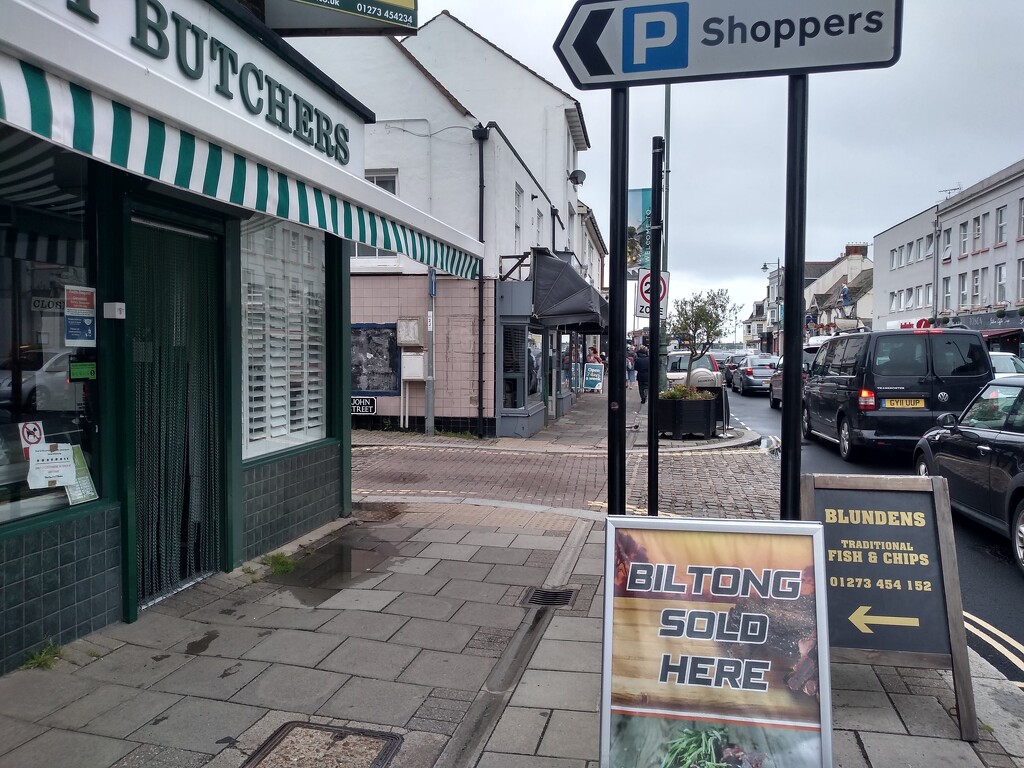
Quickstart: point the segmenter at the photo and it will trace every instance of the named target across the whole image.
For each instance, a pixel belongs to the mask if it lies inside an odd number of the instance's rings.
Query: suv
[[[693,379],[692,385],[696,387],[723,387],[723,379],[716,360],[709,353],[695,359],[691,370]],[[676,384],[687,384],[687,370],[691,354],[688,350],[669,352],[666,371],[666,378],[670,386]]]
[[[912,449],[924,432],[933,425],[938,414],[945,412],[960,412],[994,375],[981,333],[965,329],[931,329],[880,331],[846,334],[830,338],[818,349],[803,387],[802,430],[805,437],[818,436],[838,444],[841,458],[853,462],[862,446],[887,446]]]

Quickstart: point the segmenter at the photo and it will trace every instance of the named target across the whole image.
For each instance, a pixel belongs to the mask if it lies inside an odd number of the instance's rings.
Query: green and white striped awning
[[[0,120],[63,146],[134,173],[242,207],[314,227],[366,245],[393,251],[460,278],[475,279],[481,264],[478,258],[413,228],[181,129],[62,79],[18,59],[0,53]]]

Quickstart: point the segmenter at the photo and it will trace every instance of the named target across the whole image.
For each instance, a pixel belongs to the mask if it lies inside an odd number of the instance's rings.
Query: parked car
[[[0,408],[11,408],[13,401],[13,383],[15,373],[20,376],[21,385],[20,404],[22,412],[28,413],[38,411],[75,411],[78,405],[80,386],[68,380],[69,362],[72,354],[71,350],[44,350],[35,346],[22,348],[16,358],[12,356],[0,363]]]
[[[757,355],[749,355],[740,362],[732,377],[732,389],[745,397],[752,392],[767,393],[770,380],[780,357],[765,353]]]
[[[1012,556],[1018,568],[1024,574],[1024,376],[1016,375],[993,381],[981,390],[959,417],[949,412],[938,417],[938,425],[926,432],[915,447],[914,462],[918,474],[946,477],[952,508],[1009,538]]]
[[[782,374],[785,356],[781,356],[769,383],[769,404],[771,408],[776,409],[781,408],[783,387],[782,380]],[[819,348],[830,337],[812,337],[803,345],[802,360],[802,380],[806,380],[807,374]]]
[[[960,412],[993,376],[991,363],[980,333],[971,329],[930,329],[860,332],[833,337],[820,347],[812,364],[803,388],[802,428],[805,437],[817,436],[838,444],[841,457],[847,461],[855,460],[859,451],[867,445],[912,449],[942,412]]]
[[[707,354],[694,359],[691,371],[693,386],[702,387],[723,387],[723,377],[713,356]],[[666,373],[666,377],[670,385],[687,383],[687,372],[691,354],[688,350],[669,352]]]
[[[1024,374],[1024,361],[1015,354],[1007,352],[989,352],[995,377],[997,379],[1010,376]]]
[[[733,374],[740,364],[750,353],[748,351],[731,355],[726,362],[724,366],[720,366],[723,370],[723,378],[726,385],[731,387]]]

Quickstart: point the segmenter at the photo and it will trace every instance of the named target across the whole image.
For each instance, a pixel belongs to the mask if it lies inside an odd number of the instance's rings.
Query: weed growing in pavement
[[[40,649],[31,654],[21,666],[21,669],[52,669],[61,657],[62,647],[53,643],[52,638],[47,640],[46,644]]]
[[[438,436],[453,438],[476,440],[476,435],[468,431],[463,431],[455,432],[442,430],[438,430],[434,433]]]
[[[256,569],[248,565],[246,565],[241,568],[242,573],[249,575],[253,575],[256,573]]]
[[[285,553],[278,552],[262,556],[260,562],[264,565],[270,567],[272,574],[277,575],[285,574],[291,572],[295,566],[295,561],[293,557]]]

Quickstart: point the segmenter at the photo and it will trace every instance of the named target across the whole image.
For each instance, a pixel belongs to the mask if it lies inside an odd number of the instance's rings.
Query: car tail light
[[[874,391],[863,389],[859,392],[858,405],[859,410],[876,410],[876,400]]]
[[[745,375],[749,376],[753,376],[753,368],[749,368],[745,369]]]

